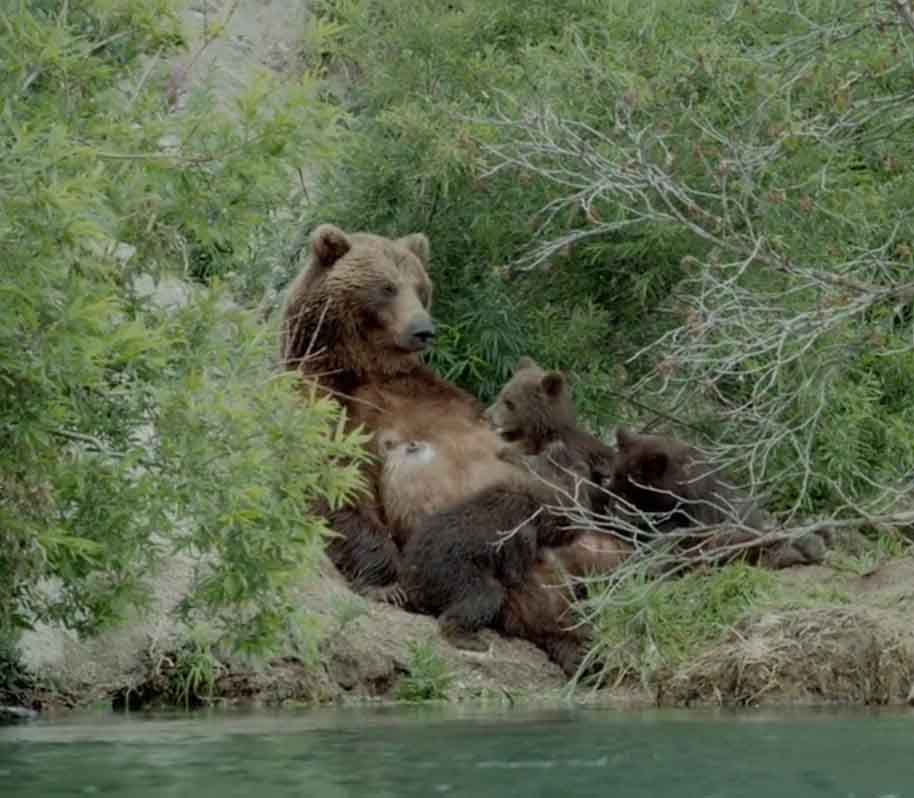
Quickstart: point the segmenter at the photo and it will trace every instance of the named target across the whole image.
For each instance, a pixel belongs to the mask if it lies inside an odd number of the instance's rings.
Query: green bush
[[[421,228],[433,239],[437,313],[444,330],[432,364],[486,400],[498,389],[519,353],[577,372],[579,400],[592,423],[673,418],[672,431],[706,444],[788,518],[801,514],[861,515],[888,507],[882,488],[901,484],[914,467],[914,442],[905,387],[912,379],[909,269],[914,262],[914,140],[906,132],[911,121],[910,80],[904,56],[914,35],[892,4],[813,3],[806,8],[677,0],[661,7],[632,0],[513,3],[352,0],[322,0],[324,65],[353,77],[344,103],[355,114],[336,159],[324,172],[317,214],[346,226],[396,233]]]
[[[257,82],[228,109],[219,109],[205,92],[191,96],[185,111],[170,113],[164,56],[182,44],[171,2],[140,0],[14,0],[0,15],[0,197],[0,500],[0,637],[37,621],[56,621],[86,632],[117,620],[127,606],[144,603],[146,578],[180,550],[196,562],[196,578],[183,610],[208,617],[224,641],[246,650],[264,650],[295,617],[290,590],[311,567],[326,530],[312,508],[318,499],[338,504],[359,487],[360,438],[341,434],[338,408],[328,401],[302,402],[296,384],[272,371],[277,331],[261,326],[245,303],[258,299],[269,279],[254,248],[289,236],[276,217],[290,217],[290,175],[304,159],[319,158],[331,143],[337,112],[317,100],[313,78]],[[166,308],[153,283],[164,279],[180,301]]]
[[[449,670],[445,661],[432,642],[413,641],[409,645],[408,673],[398,683],[396,691],[396,699],[406,702],[420,702],[447,699],[449,690],[454,680],[454,676]]]
[[[721,637],[732,626],[775,595],[775,582],[771,572],[742,564],[733,564],[715,571],[697,572],[667,583],[658,583],[633,574],[625,582],[615,586],[610,597],[603,595],[596,598],[595,643],[591,656],[603,667],[606,675],[620,679],[632,673],[646,678],[659,667],[676,665],[688,660],[691,655]]]

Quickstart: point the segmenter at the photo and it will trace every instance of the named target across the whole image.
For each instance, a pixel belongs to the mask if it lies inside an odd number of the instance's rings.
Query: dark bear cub
[[[615,450],[578,426],[576,408],[566,379],[561,372],[544,370],[528,357],[521,357],[510,381],[504,386],[495,401],[486,411],[485,416],[505,441],[514,442],[530,455],[538,454],[548,443],[560,441],[587,464],[588,478],[595,486],[608,482],[614,472]],[[593,497],[596,501],[594,512],[603,512],[609,495],[598,490]]]
[[[575,539],[576,532],[558,512],[550,511],[549,506],[561,507],[578,491],[585,464],[561,442],[554,443],[532,458],[508,449],[502,454],[507,461],[519,465],[516,478],[502,482],[421,521],[404,549],[400,583],[411,609],[438,616],[442,634],[457,647],[472,650],[487,649],[476,633],[482,628],[498,625],[507,592],[521,587],[530,576],[541,547],[561,546]],[[385,470],[411,467],[412,461],[428,458],[424,443],[408,441],[387,448]]]
[[[650,516],[653,529],[662,534],[694,527],[733,526],[708,536],[682,539],[680,545],[687,555],[709,555],[717,562],[740,557],[773,568],[821,562],[825,555],[827,535],[811,534],[797,540],[760,544],[761,532],[773,525],[770,516],[753,500],[724,479],[719,468],[702,456],[698,450],[684,442],[670,437],[635,433],[621,427],[617,431],[618,452],[610,489],[617,501],[616,512],[627,512],[638,522],[640,514]],[[721,557],[713,557],[715,551],[721,551]]]
[[[523,451],[534,454],[558,443],[575,454],[587,482],[580,494],[587,500],[579,504],[602,516],[599,529],[581,530],[570,544],[540,549],[531,579],[520,588],[509,591],[502,615],[501,629],[508,634],[529,639],[541,648],[571,676],[578,670],[590,633],[589,626],[576,617],[572,605],[575,598],[580,598],[584,582],[576,581],[598,574],[611,574],[633,553],[632,545],[608,528],[606,518],[610,495],[605,489],[614,472],[615,450],[578,426],[576,410],[567,380],[560,372],[544,370],[528,357],[520,358],[512,377],[486,412],[487,418],[505,439]]]

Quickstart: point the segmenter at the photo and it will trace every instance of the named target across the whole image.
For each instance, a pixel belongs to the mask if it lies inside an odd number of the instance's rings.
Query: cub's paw
[[[558,638],[548,641],[544,647],[549,658],[559,666],[567,678],[571,679],[578,675],[585,658],[586,650],[582,642],[569,638]]]

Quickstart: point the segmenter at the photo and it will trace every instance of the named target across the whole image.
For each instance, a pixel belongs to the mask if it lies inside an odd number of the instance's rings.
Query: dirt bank
[[[696,706],[705,705],[750,706],[846,704],[870,705],[899,704],[914,700],[914,628],[909,621],[914,604],[914,557],[888,561],[866,575],[854,575],[823,566],[784,571],[775,576],[785,598],[785,607],[759,611],[677,669],[662,668],[646,676],[642,684],[631,680],[610,690],[578,689],[573,700],[615,706]],[[257,666],[225,659],[210,691],[213,700],[273,703],[396,700],[404,684],[417,678],[414,644],[425,646],[449,678],[444,692],[450,700],[555,701],[567,699],[561,672],[530,644],[486,632],[491,649],[483,654],[455,650],[440,637],[434,620],[364,600],[352,593],[328,565],[323,574],[301,590],[300,601],[324,635],[318,651],[308,656],[294,650]],[[24,699],[47,708],[104,704],[136,708],[175,700],[175,652],[185,632],[170,616],[178,597],[173,578],[166,581],[154,612],[96,638],[84,640],[64,634],[53,649],[25,646],[37,683]],[[796,590],[807,596],[810,586],[833,600],[799,608],[790,598]]]
[[[914,625],[911,621],[914,604],[914,558],[889,560],[866,574],[856,575],[823,566],[789,570],[777,576],[788,598],[793,590],[814,588],[821,597],[814,607],[787,607],[755,615],[737,626],[720,642],[703,651],[684,667],[659,672],[653,685],[658,704],[675,706],[722,705],[900,704],[914,701]]]

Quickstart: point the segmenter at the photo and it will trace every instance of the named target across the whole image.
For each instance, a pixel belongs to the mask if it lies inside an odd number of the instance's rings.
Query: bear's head
[[[757,502],[730,483],[717,465],[705,458],[699,450],[683,441],[671,437],[635,433],[620,427],[617,431],[618,450],[610,491],[644,513],[666,515],[660,525],[668,528],[727,523],[739,523],[758,529],[765,527],[770,520],[766,512]]]
[[[610,487],[611,493],[629,503],[642,512],[660,514],[673,512],[686,500],[690,499],[693,488],[690,481],[690,466],[694,458],[694,451],[687,445],[674,439],[661,436],[636,433],[624,427],[618,427],[617,432],[617,453]]]
[[[310,374],[331,369],[356,373],[395,373],[411,367],[435,336],[435,326],[430,315],[432,285],[428,276],[429,242],[424,234],[415,234],[394,240],[366,233],[347,234],[337,227],[325,223],[311,233],[309,263],[290,288],[284,313],[282,359],[287,369],[299,368]]]
[[[524,357],[519,360],[513,376],[500,392],[495,401],[485,412],[486,418],[505,440],[510,442],[519,441],[524,443],[528,451],[538,452],[546,442],[550,441],[562,430],[574,427],[576,423],[576,414],[570,388],[564,375],[556,371],[545,371],[529,357]]]

